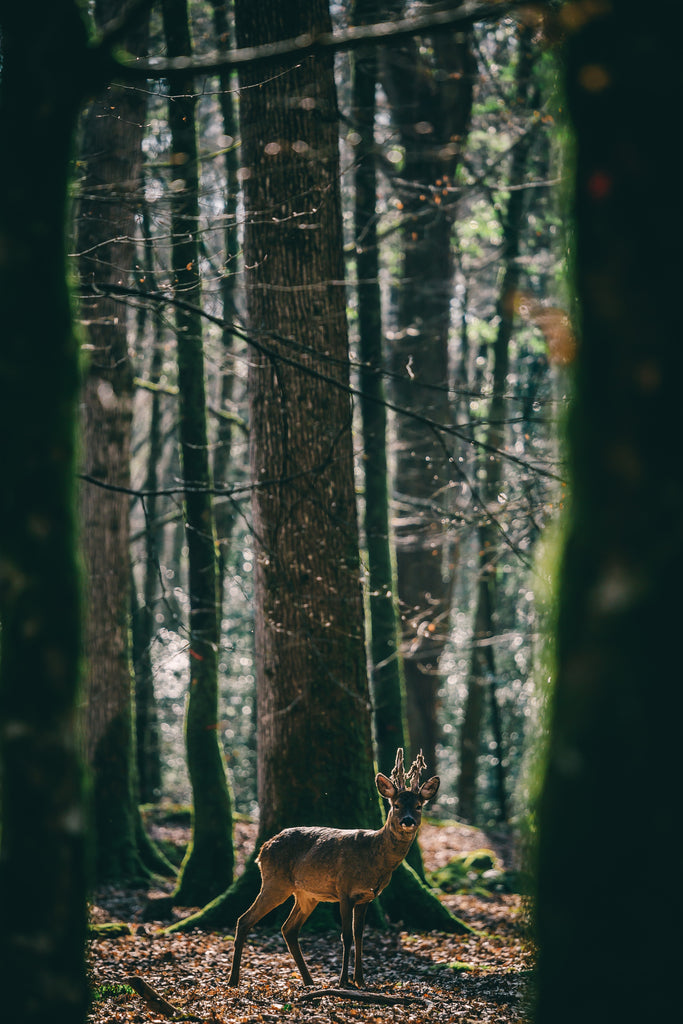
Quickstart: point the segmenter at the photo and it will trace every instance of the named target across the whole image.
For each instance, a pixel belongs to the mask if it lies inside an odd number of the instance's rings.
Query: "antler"
[[[411,766],[406,777],[410,784],[411,791],[418,792],[420,787],[420,777],[422,772],[427,766],[421,749],[417,757]]]
[[[391,780],[398,791],[403,791],[407,789],[409,784],[411,790],[415,792],[419,791],[419,786],[421,773],[427,766],[421,750],[406,774],[404,764],[404,753],[403,748],[397,748],[395,765],[391,773]]]
[[[403,748],[397,748],[395,765],[392,770],[390,778],[396,789],[400,791],[405,790],[406,786],[406,780],[404,768],[404,753]]]

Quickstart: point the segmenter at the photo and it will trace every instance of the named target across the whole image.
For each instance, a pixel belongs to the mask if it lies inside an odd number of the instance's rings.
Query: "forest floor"
[[[535,954],[526,899],[514,893],[479,890],[439,897],[473,932],[467,935],[419,934],[392,927],[382,931],[366,926],[363,961],[367,988],[344,997],[315,993],[336,988],[341,959],[340,935],[302,931],[302,948],[314,978],[315,990],[305,988],[279,933],[256,928],[250,935],[242,960],[242,978],[238,990],[227,987],[233,944],[231,931],[163,934],[164,922],[143,921],[149,890],[98,889],[90,909],[92,923],[119,922],[129,925],[127,934],[90,938],[89,969],[94,996],[88,1024],[160,1022],[172,1019],[170,1011],[121,988],[129,976],[140,978],[191,1020],[232,1024],[289,1021],[299,1024],[323,1024],[328,1021],[376,1024],[408,1024],[413,1022],[519,1024],[530,1020],[531,982]],[[420,844],[426,869],[433,872],[452,859],[485,847],[495,853],[497,868],[511,867],[512,855],[509,842],[465,825],[425,823],[420,832]],[[254,847],[255,826],[238,822],[236,829],[237,870]],[[353,996],[398,1000],[391,1002],[356,1001]]]

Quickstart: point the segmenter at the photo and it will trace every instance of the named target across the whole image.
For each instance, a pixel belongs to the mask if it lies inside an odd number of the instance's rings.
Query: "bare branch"
[[[197,309],[206,320],[228,331],[251,347],[283,365],[291,366],[305,374],[341,390],[355,397],[365,396],[360,389],[309,366],[300,359],[278,352],[249,334],[243,329],[220,317],[175,297],[164,291],[149,292],[120,285],[107,285],[97,289],[104,294],[126,298],[138,297],[153,302],[168,304],[190,309]],[[456,424],[443,424],[413,410],[405,408],[389,401],[368,396],[370,401],[382,401],[386,408],[400,415],[409,417],[429,428],[438,438],[455,437],[467,444],[548,479],[564,482],[563,477],[510,452],[487,443],[469,435],[466,429]],[[292,344],[291,340],[271,334],[274,341]],[[88,294],[88,287],[81,288],[81,294]]]
[[[310,56],[355,49],[363,45],[391,43],[407,36],[453,30],[463,30],[477,23],[502,19],[517,7],[530,5],[522,0],[494,0],[488,3],[466,3],[457,7],[402,19],[349,27],[339,32],[305,33],[297,37],[258,46],[209,53],[202,57],[151,58],[131,63],[116,61],[116,79],[132,80],[165,78],[175,73],[214,74],[262,64],[267,64],[287,58],[296,60]],[[97,45],[99,50],[106,43],[106,39]],[[538,7],[546,6],[539,1]]]
[[[430,1001],[419,996],[405,995],[395,995],[349,988],[333,988],[311,990],[300,993],[296,996],[297,1001],[301,1001],[331,997],[347,999],[368,1003],[384,1005],[399,1005],[418,1004],[428,1009],[434,1006]]]

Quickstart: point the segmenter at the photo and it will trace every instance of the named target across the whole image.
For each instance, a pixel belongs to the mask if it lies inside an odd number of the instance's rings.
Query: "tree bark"
[[[237,216],[239,190],[238,126],[232,87],[237,78],[227,73],[220,75],[220,105],[226,149],[224,157],[225,179],[224,235],[225,253],[220,290],[224,321],[229,324],[235,316],[235,285],[237,278],[239,258],[239,244]],[[218,576],[219,610],[222,606],[224,584],[235,519],[235,505],[225,497],[215,508],[218,555]],[[213,469],[214,479],[218,485],[227,486],[231,469],[233,425],[228,417],[220,417],[218,424]],[[220,379],[220,409],[224,410],[233,400],[235,378],[230,364],[234,356],[234,336],[227,326],[222,333],[222,350],[225,363]],[[222,49],[228,49],[232,40],[227,0],[210,0],[213,11],[213,23],[216,45]]]
[[[262,840],[288,825],[325,823],[338,826],[380,822],[379,803],[374,789],[353,466],[339,182],[336,97],[331,58],[324,56],[269,69],[268,76],[250,71],[240,78],[242,142],[246,208],[245,251],[247,304],[250,332],[261,346],[249,364],[251,457],[254,484],[253,523],[256,548],[255,580],[260,832]],[[289,0],[274,11],[271,4],[240,1],[235,5],[238,45],[252,45],[331,26],[324,0],[305,5]],[[302,366],[288,366],[291,357]]]
[[[151,646],[156,630],[154,608],[158,585],[161,532],[157,523],[157,510],[158,466],[162,456],[161,415],[161,395],[158,390],[153,390],[150,397],[147,464],[144,488],[147,495],[144,499],[145,530],[144,537],[144,557],[142,571],[142,603],[138,604],[134,588],[132,626],[133,662],[135,681],[136,743],[139,796],[142,803],[156,802],[160,799],[162,783],[160,737],[151,652]],[[143,259],[145,287],[154,292],[158,291],[149,226],[148,203],[143,198],[141,214],[144,252]],[[160,381],[163,362],[163,331],[161,318],[158,308],[151,313],[153,320],[153,348],[148,376],[149,381],[154,385]]]
[[[75,451],[80,354],[72,323],[64,240],[68,181],[73,134],[84,89],[95,84],[85,76],[87,40],[78,4],[64,0],[46,0],[30,4],[3,4],[0,10],[1,53],[0,130],[4,148],[0,168],[0,299],[4,334],[0,354],[0,461],[4,470],[0,493],[0,616],[2,623],[0,674],[0,774],[3,823],[0,851],[0,970],[3,1012],[9,1020],[38,1024],[51,1019],[77,1024],[85,1019],[88,989],[85,970],[86,894],[85,814],[77,706],[81,672],[80,583],[76,548]],[[44,172],[47,153],[51,171]]]
[[[247,305],[253,353],[250,369],[251,464],[254,483],[253,511],[256,554],[255,606],[259,776],[259,843],[287,826],[380,827],[381,815],[374,779],[354,484],[344,290],[335,86],[331,59],[324,57],[268,69],[268,76],[249,72],[240,77],[243,171],[245,178]],[[264,0],[238,0],[236,7],[237,45],[248,46],[329,28],[329,12],[323,0],[304,5],[289,0],[275,10]],[[424,927],[461,927],[407,867],[401,865],[386,892],[407,923],[413,911]],[[243,874],[222,897],[171,930],[231,923],[252,902],[259,888],[259,872],[252,857]]]
[[[536,1023],[672,1020],[680,1012],[681,886],[667,886],[664,912],[653,897],[653,880],[663,876],[662,852],[679,848],[680,746],[683,694],[680,679],[680,626],[683,615],[682,479],[680,468],[680,385],[683,375],[679,298],[682,267],[683,203],[669,176],[671,128],[679,112],[681,12],[672,5],[648,19],[633,0],[621,0],[592,10],[567,33],[565,87],[575,134],[573,199],[575,282],[580,305],[580,332],[571,423],[572,500],[559,592],[557,666],[545,780],[541,801],[537,907],[539,950]],[[626,844],[627,855],[613,857],[607,881],[589,852],[611,853]]]
[[[200,297],[198,229],[199,221],[199,166],[196,136],[194,83],[190,75],[173,75],[170,79],[169,123],[172,139],[172,160],[177,182],[171,204],[173,281],[175,294],[189,306],[176,306],[179,402],[179,428],[189,566],[190,614],[190,683],[186,716],[186,739],[188,770],[193,796],[192,839],[181,870],[174,898],[178,904],[203,905],[225,890],[232,882],[234,861],[231,800],[218,735],[218,664],[219,630],[215,538],[208,446],[201,315],[198,311]],[[163,0],[164,31],[170,56],[189,55],[191,47],[186,0]]]
[[[77,233],[80,281],[83,288],[82,313],[87,333],[87,366],[82,387],[82,434],[84,483],[81,495],[82,542],[86,582],[85,646],[86,662],[86,757],[91,770],[96,878],[100,881],[143,879],[147,875],[139,859],[136,838],[137,801],[132,718],[132,655],[129,638],[130,616],[129,500],[132,414],[132,369],[128,354],[128,326],[125,306],[101,293],[108,284],[128,284],[135,262],[135,217],[142,176],[142,142],[147,97],[143,91],[110,86],[102,96],[93,101],[84,118],[80,159],[81,173]],[[117,0],[98,0],[94,11],[97,24],[103,26],[119,11]],[[147,50],[147,25],[145,21],[127,40],[128,51],[142,56]]]

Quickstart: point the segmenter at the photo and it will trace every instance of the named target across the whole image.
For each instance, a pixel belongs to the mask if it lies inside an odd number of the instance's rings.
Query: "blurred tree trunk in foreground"
[[[581,307],[579,348],[571,438],[573,497],[559,597],[558,661],[546,779],[541,804],[537,915],[540,946],[536,1024],[589,1024],[676,1019],[680,1012],[682,886],[667,878],[680,846],[680,725],[683,715],[679,638],[683,616],[683,480],[680,451],[680,389],[683,378],[680,296],[683,213],[680,192],[670,178],[672,130],[681,117],[680,6],[666,3],[646,15],[634,0],[616,0],[611,5],[567,6],[566,89],[575,130],[576,284]]]
[[[76,555],[75,450],[80,353],[72,325],[64,236],[67,212],[67,185],[74,129],[85,86],[86,38],[78,4],[64,0],[45,0],[32,4],[1,4],[2,84],[0,91],[0,136],[4,142],[0,171],[0,306],[3,318],[0,354],[0,461],[4,478],[0,490],[0,614],[3,628],[0,673],[0,768],[3,823],[0,856],[0,972],[3,1018],[23,1024],[42,1024],[49,1020],[78,1024],[86,1017],[87,991],[84,955],[86,920],[85,814],[76,708],[81,673],[80,586]]]

